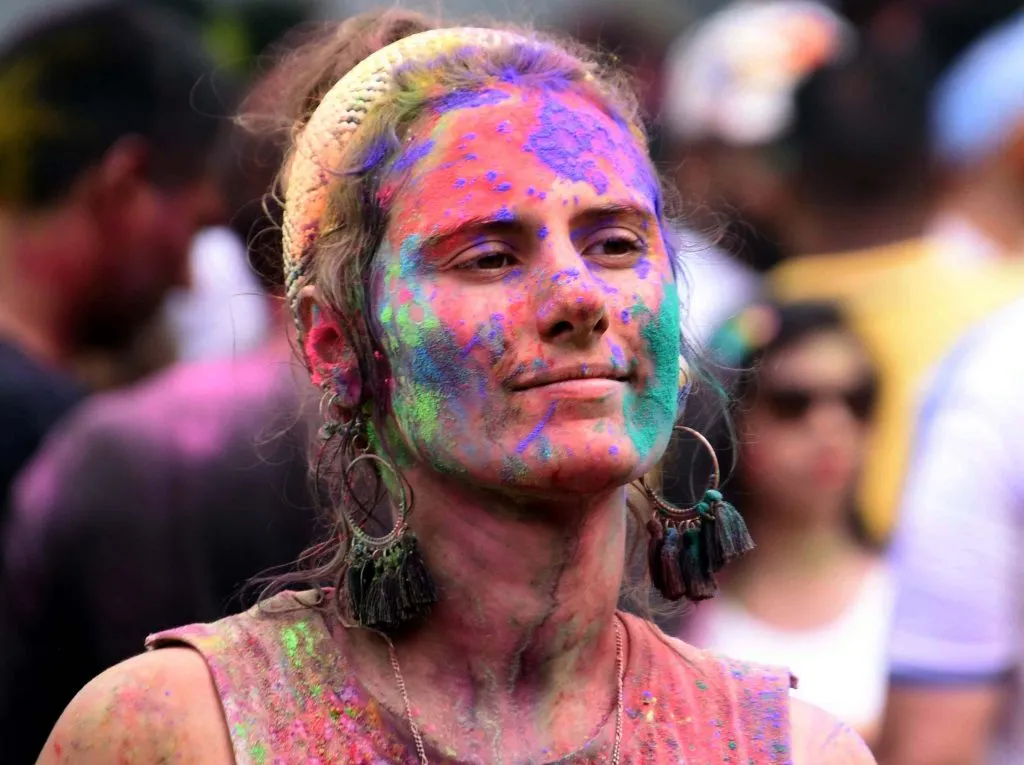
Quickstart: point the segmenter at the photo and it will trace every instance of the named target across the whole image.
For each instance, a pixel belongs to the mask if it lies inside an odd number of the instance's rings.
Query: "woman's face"
[[[391,210],[384,242],[375,260],[374,307],[390,368],[393,417],[408,459],[482,486],[539,492],[592,492],[623,484],[651,468],[665,448],[676,415],[680,356],[679,308],[673,273],[659,227],[657,187],[646,158],[633,135],[584,97],[565,90],[524,88],[509,84],[479,93],[454,93],[416,125],[380,192]]]
[[[822,331],[768,356],[761,368],[749,404],[740,418],[741,454],[740,469],[747,487],[770,511],[825,512],[844,512],[865,453],[869,417],[874,405],[875,390],[868,362],[858,345],[846,334],[834,331]]]

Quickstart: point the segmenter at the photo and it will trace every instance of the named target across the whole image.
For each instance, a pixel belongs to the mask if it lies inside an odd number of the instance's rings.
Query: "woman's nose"
[[[584,260],[577,255],[572,263],[563,262],[562,267],[544,277],[544,284],[541,291],[543,296],[537,313],[539,333],[544,341],[586,348],[600,338],[607,330],[609,326],[605,296],[600,284],[591,275]]]

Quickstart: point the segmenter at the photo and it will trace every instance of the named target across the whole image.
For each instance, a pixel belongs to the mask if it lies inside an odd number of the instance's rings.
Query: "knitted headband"
[[[308,263],[310,251],[322,233],[323,219],[333,173],[342,167],[346,148],[356,130],[373,108],[385,101],[393,86],[394,73],[401,64],[411,61],[425,61],[466,46],[490,48],[527,41],[521,35],[490,29],[463,27],[431,30],[415,34],[397,41],[375,52],[354,67],[328,91],[310,119],[297,137],[286,180],[283,222],[283,256],[287,297],[293,308],[301,285],[301,277]]]

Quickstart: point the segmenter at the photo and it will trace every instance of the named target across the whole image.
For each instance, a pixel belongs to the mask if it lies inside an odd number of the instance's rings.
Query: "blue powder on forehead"
[[[498,222],[512,222],[516,219],[514,213],[506,206],[502,206],[493,219]]]
[[[443,114],[456,109],[473,108],[501,103],[509,98],[509,94],[493,88],[479,90],[458,90],[447,93],[436,100],[433,104],[434,111],[438,113]]]
[[[421,142],[415,142],[394,162],[393,169],[396,172],[402,172],[409,169],[419,160],[428,155],[434,147],[435,143],[433,140],[429,139]]]
[[[466,184],[466,180],[462,178],[458,178],[453,183],[453,187],[457,189],[463,188]]]
[[[511,132],[512,126],[510,122],[506,120],[500,123],[497,127],[497,132],[501,134],[506,134]]]
[[[525,147],[532,151],[542,162],[563,178],[575,182],[586,182],[599,194],[605,194],[609,185],[609,179],[600,169],[592,155],[596,155],[613,159],[610,154],[617,148],[605,128],[591,115],[570,109],[550,96],[545,96],[539,113],[537,127],[528,137]]]
[[[504,182],[495,186],[495,190],[499,192],[505,192],[511,190],[512,184],[508,182]]]
[[[490,182],[494,182],[497,178],[498,173],[492,170],[485,174],[486,179]]]

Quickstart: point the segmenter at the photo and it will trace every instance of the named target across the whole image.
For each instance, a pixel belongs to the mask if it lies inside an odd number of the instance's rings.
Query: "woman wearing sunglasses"
[[[713,343],[719,362],[736,373],[733,413],[737,450],[730,490],[759,547],[732,567],[722,583],[722,596],[699,607],[686,625],[686,639],[719,651],[789,665],[800,682],[797,694],[837,715],[870,740],[881,716],[885,687],[885,641],[892,601],[889,573],[861,530],[852,500],[878,395],[874,367],[834,306],[820,302],[781,306],[753,305],[718,331]]]

